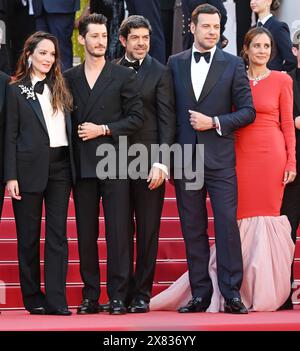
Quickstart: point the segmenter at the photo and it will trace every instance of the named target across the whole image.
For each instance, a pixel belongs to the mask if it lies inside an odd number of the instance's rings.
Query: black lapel
[[[66,128],[69,142],[71,142],[72,127],[71,120],[71,113],[68,111],[64,111],[65,118],[66,124]]]
[[[152,60],[151,56],[147,55],[146,56],[143,61],[138,72],[137,73],[137,79],[139,88],[142,89],[143,84],[144,85],[146,78],[150,72],[151,71],[150,68],[152,61]]]
[[[87,101],[85,109],[83,115],[85,120],[87,119],[88,115],[92,108],[95,103],[100,99],[101,95],[105,89],[106,89],[108,84],[112,81],[111,72],[112,68],[112,64],[110,62],[106,61],[105,65],[96,82]]]
[[[294,99],[294,104],[296,105],[297,109],[299,112],[300,114],[300,92],[299,87],[297,83],[298,83],[296,79],[296,69],[288,73],[292,77],[293,81]]]
[[[82,106],[86,106],[86,104],[89,98],[89,92],[87,88],[87,84],[85,75],[84,70],[84,64],[80,64],[82,65],[79,65],[73,79],[74,85],[74,89],[76,92],[76,96],[78,96],[81,101]],[[85,117],[81,115],[81,120]]]
[[[206,79],[202,90],[201,94],[197,103],[200,103],[209,93],[218,81],[221,75],[224,71],[228,63],[227,62],[221,49],[216,48],[216,52],[215,53]]]
[[[32,108],[42,125],[44,129],[48,136],[48,132],[46,124],[42,110],[38,99],[35,93],[34,98],[34,99],[31,97],[27,98],[27,94],[25,93],[21,95],[23,95],[25,100],[27,101]],[[21,94],[21,90],[20,86],[26,86],[29,90],[32,86],[32,85],[31,81],[27,81],[23,80],[25,81],[20,81],[20,84],[18,84],[19,89]]]
[[[1,72],[0,73],[0,110],[1,112],[4,104],[5,98],[6,87],[8,83],[9,78],[10,77],[5,74]]]
[[[192,49],[185,51],[180,59],[179,64],[179,68],[181,79],[186,91],[188,92],[193,99],[196,104],[197,101],[194,92],[191,79],[191,61]]]

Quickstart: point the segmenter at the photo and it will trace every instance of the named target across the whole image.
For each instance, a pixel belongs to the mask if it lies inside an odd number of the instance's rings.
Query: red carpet
[[[97,315],[79,316],[75,314],[69,317],[53,316],[32,316],[24,311],[3,311],[0,317],[0,331],[107,331],[210,331],[300,331],[300,307],[296,307],[294,311],[266,312],[254,312],[247,315],[233,315],[221,313],[215,314],[210,313],[180,314],[176,312],[151,312],[143,315],[133,314],[129,314],[121,316],[111,316],[106,313],[101,313]]]

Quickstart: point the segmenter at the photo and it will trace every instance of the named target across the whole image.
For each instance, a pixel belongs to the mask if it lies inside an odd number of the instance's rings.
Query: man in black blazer
[[[281,212],[282,215],[287,215],[291,225],[292,229],[291,233],[293,242],[296,244],[297,236],[297,231],[300,221],[300,29],[294,33],[293,40],[293,52],[297,59],[297,67],[289,73],[293,80],[294,103],[293,110],[294,117],[295,121],[296,143],[297,175],[294,181],[286,186],[284,194],[282,207]],[[293,309],[291,295],[281,309]],[[290,281],[293,283],[293,273]]]
[[[98,301],[100,294],[100,278],[97,240],[99,233],[99,202],[102,197],[105,221],[107,248],[107,287],[111,314],[126,314],[125,300],[128,292],[129,274],[129,243],[128,224],[130,199],[129,186],[129,180],[127,176],[122,178],[120,173],[105,176],[104,171],[95,171],[99,161],[103,161],[104,157],[96,156],[101,153],[97,148],[103,146],[118,152],[120,136],[127,136],[132,134],[142,127],[144,120],[142,102],[137,86],[136,75],[133,71],[105,60],[105,53],[107,46],[107,38],[106,17],[99,14],[92,14],[82,19],[79,24],[79,43],[84,46],[86,62],[67,71],[65,75],[74,98],[74,110],[72,116],[74,136],[73,141],[77,171],[77,180],[74,190],[74,195],[77,225],[81,276],[84,283],[82,304],[78,307],[78,314],[98,313],[99,308]]]
[[[123,66],[132,68],[137,74],[137,86],[142,95],[144,110],[145,122],[142,128],[131,137],[132,144],[141,144],[147,147],[148,155],[151,155],[151,145],[172,144],[175,136],[175,122],[174,99],[171,71],[148,54],[150,46],[151,26],[148,20],[142,16],[135,15],[129,17],[122,22],[119,32],[121,42],[125,49],[125,56],[117,62]],[[158,154],[152,164],[150,159],[142,171],[145,177],[131,181],[131,239],[131,260],[130,264],[131,278],[128,299],[128,312],[135,313],[148,312],[154,276],[158,245],[159,231],[165,188],[165,179],[168,174],[167,165],[160,164]],[[134,227],[136,227],[136,260],[135,273],[133,268],[134,248]]]
[[[34,14],[36,18],[36,29],[39,30],[49,32],[57,38],[59,42],[61,56],[62,68],[63,71],[73,66],[73,56],[72,43],[71,39],[74,27],[75,12],[80,9],[80,0],[33,0],[33,4]]]
[[[3,179],[3,164],[4,148],[4,144],[5,114],[5,105],[6,93],[7,85],[9,80],[9,76],[4,73],[0,71],[0,220],[1,218],[4,198],[5,186]]]
[[[218,283],[221,292],[225,299],[225,313],[248,313],[241,300],[239,290],[242,282],[243,270],[240,239],[236,216],[237,202],[237,190],[235,166],[234,131],[254,121],[255,115],[249,83],[242,59],[224,52],[216,46],[220,36],[220,14],[216,7],[206,4],[197,7],[192,14],[191,30],[194,36],[194,43],[191,49],[170,57],[168,64],[172,71],[174,80],[177,120],[176,141],[184,148],[186,144],[192,144],[193,153],[182,160],[178,160],[175,169],[183,169],[182,177],[174,173],[177,201],[183,234],[185,240],[190,282],[193,299],[185,306],[179,309],[180,313],[205,311],[210,304],[212,292],[212,284],[208,271],[210,253],[207,232],[207,222],[206,195],[209,194],[214,216],[217,257]],[[188,170],[194,172],[194,178],[201,174],[201,167],[195,167],[200,144],[204,145],[204,172],[203,177],[204,184],[201,188],[201,179],[198,178],[198,184],[194,183],[194,179],[188,179],[192,173],[186,174]]]

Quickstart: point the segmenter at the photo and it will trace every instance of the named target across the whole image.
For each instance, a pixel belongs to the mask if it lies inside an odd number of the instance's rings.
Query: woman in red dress
[[[290,292],[290,272],[294,251],[294,245],[291,239],[291,228],[286,216],[280,216],[280,210],[285,185],[294,180],[296,173],[295,148],[295,135],[292,111],[293,103],[292,80],[286,73],[268,70],[267,64],[271,56],[273,44],[272,34],[266,29],[261,27],[252,29],[245,36],[243,55],[248,67],[248,72],[256,113],[256,119],[254,123],[238,130],[236,134],[236,166],[238,185],[238,211],[237,215],[241,238],[244,269],[244,277],[242,286],[240,291],[242,299],[247,308],[253,311],[275,311],[284,303]],[[173,310],[186,303],[191,297],[187,272],[169,288],[151,300],[151,310]],[[223,310],[223,303],[217,282],[215,245],[211,247],[210,270],[210,275],[213,282],[214,290],[211,304],[207,311],[216,312]]]

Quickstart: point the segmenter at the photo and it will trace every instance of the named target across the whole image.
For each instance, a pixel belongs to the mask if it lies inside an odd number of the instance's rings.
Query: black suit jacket
[[[74,107],[72,115],[73,133],[73,140],[76,164],[79,178],[96,178],[96,167],[101,157],[96,156],[96,150],[98,146],[104,143],[111,144],[118,149],[119,136],[130,136],[143,126],[144,120],[142,100],[138,91],[135,73],[129,69],[107,61],[90,94],[84,71],[84,63],[69,70],[64,73],[74,100]],[[83,142],[78,136],[78,125],[84,122],[91,122],[98,125],[107,124],[113,136],[103,136]]]
[[[149,55],[147,55],[143,61],[141,66],[137,74],[137,85],[142,97],[145,120],[143,127],[131,136],[131,143],[140,143],[146,146],[149,150],[152,144],[163,144],[172,145],[175,135],[176,122],[175,115],[175,106],[174,95],[171,71],[165,66]],[[116,61],[122,65],[124,59]],[[162,161],[157,157],[155,161]]]
[[[292,52],[292,45],[289,28],[287,24],[276,19],[277,17],[273,16],[268,19],[264,25],[264,27],[268,29],[271,33],[274,39],[276,49],[276,53],[274,58],[268,63],[268,68],[273,70],[284,71],[288,72],[295,68],[296,68],[296,59]]]
[[[251,91],[244,64],[241,58],[232,55],[217,48],[200,96],[198,101],[194,94],[191,78],[191,59],[192,49],[190,49],[178,54],[170,57],[168,65],[171,69],[173,76],[175,91],[177,125],[176,136],[176,141],[181,145],[190,144],[194,145],[199,144],[204,144],[204,160],[205,166],[211,169],[220,169],[231,168],[235,166],[234,131],[254,121],[255,117],[255,111],[253,105]],[[200,112],[211,117],[218,116],[221,126],[222,136],[212,129],[206,131],[196,132],[190,124],[188,109]],[[188,160],[187,156],[184,160],[184,166],[191,161],[192,154]]]
[[[300,116],[300,92],[299,83],[296,79],[296,69],[294,69],[288,74],[292,77],[293,81],[294,102],[294,106],[293,110],[294,118]],[[300,130],[296,128],[296,149],[297,169],[297,173],[300,174]]]
[[[47,185],[49,173],[50,142],[46,125],[41,107],[38,99],[27,98],[27,94],[21,94],[20,84],[31,88],[31,82],[25,82],[24,80],[9,85],[7,91],[7,106],[5,140],[4,179],[6,181],[15,179],[18,180],[20,191],[27,192],[40,192],[44,191]],[[70,153],[70,157],[73,179],[75,181],[75,169],[73,159],[71,131],[71,114],[65,111],[66,124]]]

